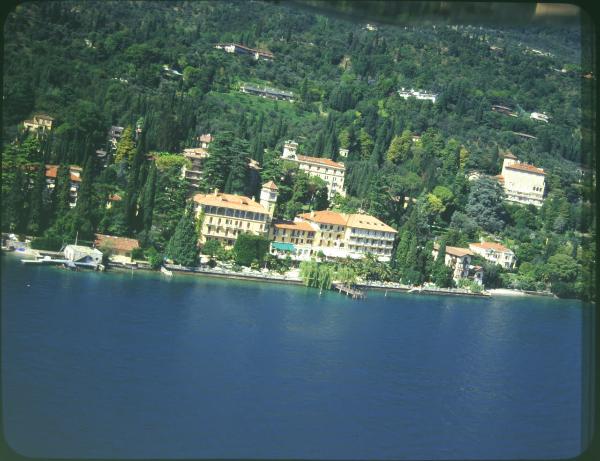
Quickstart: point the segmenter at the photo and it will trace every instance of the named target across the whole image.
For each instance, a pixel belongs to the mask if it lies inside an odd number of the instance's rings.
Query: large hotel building
[[[298,163],[300,169],[309,175],[318,177],[322,179],[327,183],[328,193],[328,198],[332,197],[337,193],[342,196],[346,195],[344,184],[345,165],[339,162],[335,162],[330,159],[324,158],[306,156],[297,154],[298,143],[292,141],[285,141],[282,158],[288,160]]]

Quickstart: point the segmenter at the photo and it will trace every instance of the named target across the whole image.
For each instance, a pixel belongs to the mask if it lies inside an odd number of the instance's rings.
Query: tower
[[[298,145],[295,141],[289,140],[285,142],[283,151],[282,158],[288,158],[293,160],[297,160],[296,153]]]
[[[517,163],[517,157],[509,151],[507,151],[504,155],[502,171],[502,175],[505,175],[505,168],[510,165],[516,163]]]
[[[273,216],[278,196],[278,189],[276,185],[273,181],[269,181],[262,185],[260,196],[260,205],[267,209],[271,219]]]

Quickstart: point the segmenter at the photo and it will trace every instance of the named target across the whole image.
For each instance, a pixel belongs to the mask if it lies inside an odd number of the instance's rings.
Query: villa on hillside
[[[344,163],[332,161],[331,159],[306,156],[297,154],[298,143],[289,140],[285,142],[282,155],[282,158],[288,160],[298,163],[300,169],[309,175],[318,177],[322,179],[327,183],[328,193],[328,198],[332,197],[337,193],[342,196],[346,195],[344,184],[345,167]]]
[[[210,133],[208,134],[204,134],[196,138],[201,147],[185,148],[182,155],[191,162],[189,168],[186,165],[182,166],[181,173],[181,177],[186,180],[192,189],[199,189],[201,180],[203,175],[203,169],[205,161],[210,156],[208,149],[214,138]],[[248,168],[255,172],[259,172],[261,168],[260,163],[253,159],[248,158]]]
[[[404,99],[408,99],[413,97],[419,100],[430,100],[434,105],[438,96],[437,94],[425,92],[426,91],[415,90],[411,88],[410,90],[405,90],[405,88],[401,88],[401,90],[398,90],[398,94]]]
[[[292,223],[277,223],[272,226],[271,237],[274,241],[271,245],[271,253],[281,257],[288,254],[297,260],[308,260],[322,252],[327,259],[347,258],[360,259],[369,253],[375,256],[379,260],[385,262],[390,261],[394,241],[397,231],[376,218],[366,214],[347,214],[326,210],[299,214]]]
[[[274,54],[268,51],[264,50],[260,50],[251,48],[244,45],[231,43],[215,45],[215,48],[223,50],[228,53],[243,54],[250,55],[256,60],[261,59],[270,61],[274,59]]]
[[[46,114],[36,114],[31,119],[23,121],[24,128],[28,130],[30,129],[35,130],[50,131],[54,122],[54,118]]]
[[[76,206],[81,179],[82,168],[76,165],[70,165],[70,181],[69,188],[70,206],[74,207]],[[46,170],[45,174],[46,178],[47,189],[50,191],[54,191],[59,165],[45,165]]]
[[[498,243],[492,242],[480,242],[478,243],[470,243],[469,248],[473,253],[479,255],[488,261],[500,265],[505,268],[510,269],[514,268],[517,260],[513,251]]]
[[[544,170],[529,164],[520,162],[512,153],[508,152],[504,156],[502,172],[497,178],[503,187],[508,201],[524,204],[532,204],[538,207],[542,206],[544,200],[545,184],[545,174]]]
[[[204,214],[201,231],[200,244],[204,244],[207,240],[212,239],[220,241],[227,248],[231,248],[240,233],[250,233],[267,236],[278,196],[277,187],[271,180],[262,186],[259,203],[248,197],[232,194],[221,193],[216,190],[210,194],[196,194],[193,198],[196,205],[196,215]]]
[[[450,246],[446,246],[445,253],[445,265],[453,269],[453,279],[456,280],[464,278],[468,278],[471,266],[471,258],[473,254],[469,249]],[[432,253],[434,259],[437,259],[439,251],[439,244],[435,244]]]
[[[293,92],[290,92],[273,88],[267,87],[260,87],[248,84],[242,84],[240,87],[240,92],[253,95],[269,99],[279,100],[283,100],[291,102],[294,102],[294,96]]]
[[[96,240],[93,242],[95,247],[110,253],[113,260],[121,261],[130,264],[133,250],[140,248],[139,241],[135,239],[101,234],[95,234]]]

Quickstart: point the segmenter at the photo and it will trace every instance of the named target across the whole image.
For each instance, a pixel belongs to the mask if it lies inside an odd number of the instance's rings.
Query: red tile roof
[[[269,181],[266,183],[261,187],[266,188],[267,188],[271,190],[278,190],[278,188],[274,182],[273,181]]]
[[[507,165],[506,168],[511,169],[524,171],[533,173],[538,174],[545,175],[545,174],[544,170],[536,167],[532,165],[523,163],[512,163],[514,164]]]
[[[340,169],[345,169],[344,163],[335,162],[330,159],[325,158],[313,157],[301,155],[297,155],[298,160],[301,162],[314,163]]]
[[[97,248],[103,246],[108,247],[117,251],[128,252],[140,247],[138,240],[129,238],[119,237],[100,234],[96,234],[96,239],[94,243]]]
[[[456,247],[450,246],[446,246],[446,254],[453,256],[461,257],[466,255],[473,256],[473,254],[469,249],[465,248]],[[439,251],[439,244],[434,244],[434,249],[435,251]]]
[[[297,230],[311,232],[316,232],[314,228],[310,224],[306,222],[298,221],[300,222],[284,223],[282,222],[278,223],[274,223],[274,228],[284,229]]]
[[[45,176],[51,178],[56,178],[57,176],[59,165],[45,165],[46,171]],[[73,171],[81,171],[81,167],[75,166],[70,166],[70,180],[73,182],[81,182],[80,176],[73,174]]]
[[[315,211],[311,213],[306,213],[299,215],[299,217],[308,221],[325,224],[329,224],[340,225],[345,226],[347,222],[348,217],[340,213],[335,212],[327,210],[321,211]]]
[[[120,195],[116,194],[111,194],[108,199],[110,201],[121,201],[122,199],[122,197]]]
[[[492,242],[480,242],[482,243],[476,242],[478,243],[470,243],[469,246],[472,247],[478,247],[484,249],[491,249],[500,252],[507,252],[511,251],[506,247],[498,243]]]

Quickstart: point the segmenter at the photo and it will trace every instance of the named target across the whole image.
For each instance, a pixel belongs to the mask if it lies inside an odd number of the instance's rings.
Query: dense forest
[[[516,252],[519,268],[509,273],[487,266],[487,285],[533,289],[551,288],[562,296],[592,297],[595,223],[592,218],[592,152],[585,147],[587,113],[581,100],[593,81],[580,61],[580,30],[576,27],[511,28],[443,25],[377,25],[331,17],[287,5],[258,2],[41,2],[21,4],[4,22],[2,228],[37,236],[40,244],[55,248],[78,233],[90,240],[94,232],[137,237],[151,251],[167,252],[179,222],[186,217],[187,187],[180,174],[183,148],[198,146],[197,136],[209,132],[215,136],[202,188],[256,196],[262,181],[273,180],[281,187],[276,216],[289,219],[302,210],[332,207],[345,212],[367,211],[400,231],[393,266],[397,277],[410,272],[414,281],[427,277],[427,253],[434,238],[458,247],[482,237],[502,241]],[[545,169],[547,195],[542,208],[507,204],[497,183],[487,177],[469,182],[467,173],[475,170],[493,177],[500,172],[503,154],[510,151],[521,160]],[[323,183],[294,170],[279,159],[285,139],[296,139],[301,153],[338,160],[339,148],[348,149],[346,164],[347,197],[327,201]],[[294,102],[274,101],[239,93],[241,83],[265,85],[294,93]],[[95,150],[107,148],[107,133],[113,124],[127,128],[108,167],[100,165]],[[55,117],[53,131],[37,136],[22,131],[22,122],[38,112]],[[214,45],[231,42],[274,53],[272,61],[223,52]],[[68,209],[68,164],[84,167],[77,207]],[[41,164],[61,165],[53,194],[46,193]],[[437,94],[436,102],[400,97],[400,88],[420,89]],[[528,117],[532,111],[551,115],[548,124]],[[494,104],[512,108],[514,116],[491,110]],[[260,174],[248,167],[248,157],[260,163]],[[117,194],[123,199],[107,207],[108,198]]]

